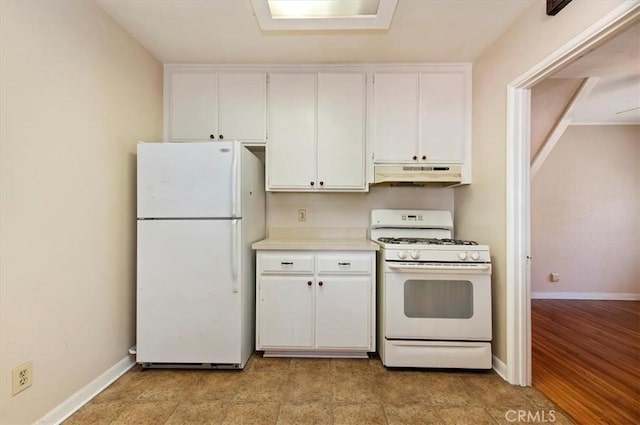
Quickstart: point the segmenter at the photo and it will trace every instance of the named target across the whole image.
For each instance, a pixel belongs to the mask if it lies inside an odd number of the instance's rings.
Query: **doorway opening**
[[[609,40],[632,26],[640,20],[640,4],[633,2],[625,2],[616,9],[512,82],[507,89],[507,255],[507,282],[513,282],[507,293],[507,380],[512,384],[530,386],[532,382],[531,355],[531,257],[530,152],[531,88],[587,52]]]

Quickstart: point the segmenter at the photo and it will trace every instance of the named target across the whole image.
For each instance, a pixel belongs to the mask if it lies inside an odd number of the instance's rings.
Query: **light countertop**
[[[270,228],[268,237],[251,245],[254,250],[325,250],[376,251],[380,248],[378,244],[368,239],[366,229],[346,229],[324,228],[306,229],[284,228]]]
[[[379,250],[379,245],[367,239],[363,238],[349,239],[351,238],[268,238],[252,244],[252,248],[256,250],[343,250],[375,251]]]

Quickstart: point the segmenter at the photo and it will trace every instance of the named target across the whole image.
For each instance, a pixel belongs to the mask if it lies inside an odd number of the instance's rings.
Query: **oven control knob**
[[[459,252],[458,256],[460,259],[461,260],[466,260],[467,258],[467,252]]]
[[[411,258],[415,260],[419,258],[420,256],[420,255],[419,251],[412,251],[410,254]]]
[[[407,254],[406,251],[399,251],[397,254],[398,258],[402,259],[406,259],[407,258]]]
[[[474,252],[472,252],[471,256],[472,260],[478,260],[480,256],[478,252],[476,251]]]

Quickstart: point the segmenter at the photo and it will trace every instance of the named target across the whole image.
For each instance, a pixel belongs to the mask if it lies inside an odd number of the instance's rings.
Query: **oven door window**
[[[462,280],[405,280],[404,285],[404,313],[407,318],[435,318],[458,319],[470,319],[473,315],[473,285],[470,281]]]

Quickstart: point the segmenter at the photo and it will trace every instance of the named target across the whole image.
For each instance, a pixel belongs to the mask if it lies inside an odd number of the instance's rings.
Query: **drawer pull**
[[[349,266],[352,264],[349,262],[339,262],[338,265],[341,266]]]
[[[281,265],[284,266],[292,266],[293,264],[293,262],[281,262]]]

